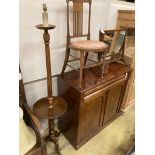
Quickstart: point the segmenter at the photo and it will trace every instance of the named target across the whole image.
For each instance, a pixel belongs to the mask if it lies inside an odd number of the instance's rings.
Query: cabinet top
[[[135,14],[135,10],[118,10],[119,13],[128,13]]]
[[[119,76],[128,72],[132,69],[131,68],[129,65],[123,65],[119,63],[113,62],[115,63],[110,64],[108,68],[107,67],[107,72],[104,77],[105,78],[101,78],[101,67],[97,67],[89,69],[84,69],[84,71],[82,83],[82,88],[79,88],[79,72],[78,72],[74,70],[64,73],[64,77],[61,77],[59,74],[58,78],[60,78],[70,86],[74,88],[80,92],[82,92],[81,93],[89,90],[108,81],[118,77]]]

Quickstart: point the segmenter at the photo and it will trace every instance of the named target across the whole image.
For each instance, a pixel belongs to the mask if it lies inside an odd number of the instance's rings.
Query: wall
[[[56,28],[50,32],[51,38],[51,44],[50,44],[52,55],[51,53],[52,67],[52,74],[55,75],[60,73],[64,60],[65,49],[66,39],[66,0],[56,0],[58,1],[50,0],[39,0],[35,1],[29,0],[20,0],[20,17],[19,15],[20,23],[19,27],[20,39],[20,48],[19,46],[20,62],[21,68],[24,82],[28,82],[46,77],[46,70],[43,39],[42,36],[43,32],[35,28],[35,25],[42,23],[42,3],[46,3],[48,8],[49,16],[49,23],[56,25]],[[117,15],[117,9],[134,9],[134,4],[127,3],[123,2],[118,2],[110,0],[93,0],[92,8],[91,27],[91,38],[97,40],[98,40],[98,32],[100,28],[114,28],[116,23]],[[47,92],[46,84],[46,80],[34,83],[25,85],[25,87],[28,103],[31,107],[35,101],[42,97],[46,96]],[[53,80],[53,87],[54,95],[57,95],[57,81],[55,77]]]
[[[133,3],[126,2],[122,1],[112,0],[110,4],[108,17],[107,19],[107,23],[106,28],[111,29],[111,28],[115,28],[115,24],[116,26],[118,12],[116,11],[121,10],[134,10],[135,8],[135,4]]]

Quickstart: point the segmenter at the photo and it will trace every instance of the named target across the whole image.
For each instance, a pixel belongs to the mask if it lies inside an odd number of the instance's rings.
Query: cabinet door
[[[90,135],[90,134],[94,132],[102,126],[102,120],[100,120],[104,117],[102,116],[105,106],[105,96],[102,96],[98,97],[86,103],[86,102],[81,105],[80,108],[79,124],[79,128],[78,133],[79,141]]]
[[[118,109],[121,103],[122,99],[122,94],[124,90],[124,85],[120,84],[120,85],[115,86],[109,90],[108,94],[108,98],[107,99],[105,112],[104,116],[104,120],[103,124],[105,124],[112,120],[118,113],[119,111],[119,109]]]

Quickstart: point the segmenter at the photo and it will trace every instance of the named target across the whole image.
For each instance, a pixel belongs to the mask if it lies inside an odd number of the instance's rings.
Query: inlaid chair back
[[[71,38],[83,37],[87,37],[87,40],[90,40],[90,24],[91,10],[91,6],[92,0],[67,0],[67,43],[68,45],[71,41]],[[84,33],[84,5],[85,5],[88,4],[88,9],[85,11],[88,11],[87,15],[88,23],[87,21],[88,25],[87,28],[87,33]],[[72,22],[70,22],[71,20],[72,18]]]

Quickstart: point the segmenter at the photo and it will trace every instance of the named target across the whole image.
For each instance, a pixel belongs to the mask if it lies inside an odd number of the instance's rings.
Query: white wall
[[[66,39],[66,0],[56,0],[58,1],[50,0],[39,0],[35,1],[29,0],[20,0],[20,18],[19,16],[20,22],[19,28],[20,38],[20,45],[19,49],[20,53],[20,63],[23,76],[24,82],[28,82],[34,80],[46,77],[46,71],[45,60],[43,39],[42,37],[43,31],[36,29],[35,25],[42,23],[42,4],[45,3],[47,4],[49,16],[49,23],[56,25],[56,28],[50,32],[51,38],[51,49],[52,71],[52,75],[59,74],[61,71],[64,60]],[[91,27],[91,38],[98,40],[98,33],[100,28],[114,28],[116,23],[117,15],[117,9],[134,9],[134,4],[130,5],[126,3],[122,2],[118,2],[109,0],[93,0],[92,6]],[[46,96],[47,92],[46,81],[39,82],[27,85],[25,87],[27,98],[29,105],[33,105],[35,101],[42,97]],[[57,95],[57,82],[56,77],[53,81],[53,87],[54,95]]]
[[[134,10],[135,8],[135,4],[133,3],[126,2],[122,1],[112,0],[110,4],[108,17],[107,22],[106,28],[111,29],[111,28],[115,28],[117,20],[118,12],[118,10]]]

